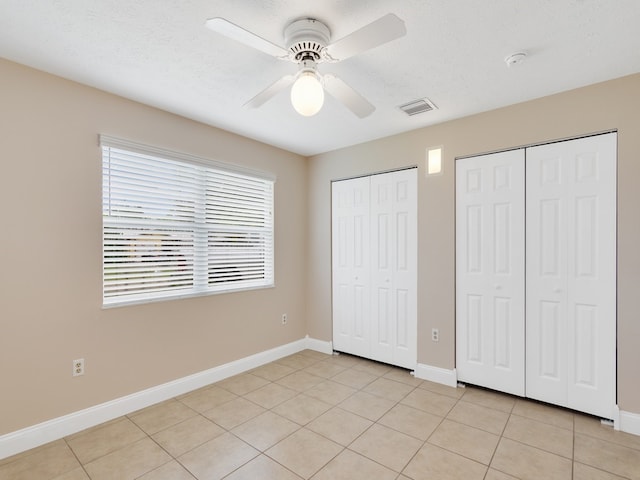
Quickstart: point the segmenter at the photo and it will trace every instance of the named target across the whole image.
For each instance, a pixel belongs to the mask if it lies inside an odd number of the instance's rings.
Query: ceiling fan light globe
[[[294,84],[291,89],[291,102],[293,107],[300,115],[307,116],[312,116],[319,112],[323,105],[324,99],[324,90],[316,75],[312,72],[306,72],[301,74]]]

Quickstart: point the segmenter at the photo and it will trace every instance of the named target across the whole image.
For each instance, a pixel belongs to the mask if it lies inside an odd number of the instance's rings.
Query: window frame
[[[99,144],[101,152],[102,184],[102,307],[106,308],[212,295],[275,287],[275,188],[276,176],[271,173],[142,144],[105,135],[99,135]],[[228,228],[220,224],[207,223],[210,218],[188,221],[180,225],[154,218],[150,215],[132,219],[122,215],[111,215],[111,165],[106,165],[109,149],[135,157],[151,157],[144,160],[151,164],[154,160],[192,169],[198,173],[192,177],[202,190],[195,197],[199,198],[192,208],[201,210],[196,216],[200,217],[210,198],[207,192],[221,193],[211,189],[210,177],[244,179],[251,183],[264,182],[264,202],[258,203],[264,210],[264,226],[253,228],[236,223]],[[158,291],[130,293],[107,293],[107,287],[115,282],[107,283],[108,251],[113,245],[113,235],[124,232],[128,229],[145,231],[148,227],[151,240],[154,235],[162,237],[159,242],[177,243],[176,252],[182,247],[177,239],[181,230],[187,237],[191,234],[191,251],[190,262],[184,261],[186,276],[191,276],[191,285],[182,289],[173,284]],[[231,250],[234,254],[226,256],[233,259],[243,240],[257,239],[254,246],[247,249],[245,255],[258,252],[258,263],[263,262],[262,270],[258,269],[258,276],[251,278],[247,272],[247,278],[218,282],[214,281],[221,277],[212,272],[212,259],[221,251],[211,247],[216,238],[224,240],[225,235],[238,237]],[[139,239],[139,232],[135,247],[137,263],[141,262],[144,241]],[[241,270],[239,263],[228,267],[234,270]],[[144,280],[135,284],[141,287],[147,284]],[[165,247],[156,247],[155,252],[164,251]],[[169,238],[159,232],[171,232]],[[156,259],[149,266],[155,266],[160,260]],[[250,257],[239,257],[245,260]],[[224,262],[229,264],[228,257]]]

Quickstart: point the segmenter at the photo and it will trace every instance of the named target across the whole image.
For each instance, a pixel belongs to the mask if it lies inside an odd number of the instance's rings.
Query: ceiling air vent
[[[399,106],[398,108],[408,115],[411,116],[430,111],[437,109],[437,107],[429,100],[425,98],[416,100],[410,102]]]

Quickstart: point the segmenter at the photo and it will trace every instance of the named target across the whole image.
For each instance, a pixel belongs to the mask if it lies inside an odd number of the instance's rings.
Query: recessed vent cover
[[[425,98],[416,100],[410,102],[397,107],[408,115],[411,116],[430,111],[437,109],[437,107],[429,100]]]

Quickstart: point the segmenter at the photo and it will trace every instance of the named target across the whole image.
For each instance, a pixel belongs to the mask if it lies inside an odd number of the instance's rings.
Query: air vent
[[[438,108],[428,99],[424,98],[425,99],[418,99],[402,105],[398,107],[401,110],[408,115],[411,116],[431,111]]]

